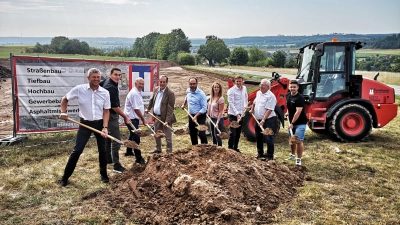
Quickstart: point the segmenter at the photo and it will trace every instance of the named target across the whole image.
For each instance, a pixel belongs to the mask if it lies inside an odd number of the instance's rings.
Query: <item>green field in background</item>
[[[21,46],[0,46],[0,59],[6,59],[10,58],[10,53],[12,53],[15,55],[39,56],[46,57],[70,58],[83,59],[104,60],[128,61],[155,61],[153,60],[144,58],[126,57],[128,58],[116,57],[103,56],[83,55],[60,54],[43,54],[45,53],[39,54],[35,53],[31,54],[26,54],[25,51],[26,48],[32,48],[32,45],[31,47]]]

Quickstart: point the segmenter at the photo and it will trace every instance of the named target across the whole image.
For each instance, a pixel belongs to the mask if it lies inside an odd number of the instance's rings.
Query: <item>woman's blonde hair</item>
[[[222,97],[222,85],[220,83],[216,82],[215,81],[212,85],[211,90],[211,99],[213,98],[215,93],[214,92],[214,85],[218,85],[219,86],[218,99]]]

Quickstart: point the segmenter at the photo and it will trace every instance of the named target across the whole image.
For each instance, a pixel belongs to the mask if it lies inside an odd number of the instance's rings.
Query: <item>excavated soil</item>
[[[271,222],[275,209],[281,204],[289,201],[296,196],[296,187],[301,186],[304,177],[305,167],[289,167],[277,164],[273,161],[264,162],[215,145],[197,145],[168,154],[158,154],[149,156],[147,165],[143,166],[137,165],[121,175],[112,177],[113,190],[105,193],[92,193],[84,196],[82,200],[97,202],[107,202],[113,208],[122,212],[127,218],[140,224],[261,224]]]

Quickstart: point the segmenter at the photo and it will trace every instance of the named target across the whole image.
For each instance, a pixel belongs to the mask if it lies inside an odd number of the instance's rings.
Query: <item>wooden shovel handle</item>
[[[251,114],[260,128],[261,128],[262,131],[264,131],[264,129],[260,124],[259,122],[253,113],[251,113]]]
[[[219,134],[221,133],[221,132],[216,125],[208,115],[207,113],[206,115],[207,117],[214,126],[214,129],[215,127]]]
[[[186,108],[183,108],[185,111],[192,119],[193,121],[194,118],[187,110]],[[197,123],[197,119],[195,122],[197,126],[200,126],[198,122]]]
[[[68,121],[75,123],[88,129],[93,131],[94,132],[101,134],[105,134],[104,133],[100,131],[89,126],[74,120],[70,118],[67,118]],[[124,143],[122,141],[115,138],[107,134],[107,138],[108,138],[122,145],[124,145]]]
[[[149,112],[147,113],[157,120],[163,124],[165,123],[160,119],[156,117],[156,116]],[[175,132],[173,128],[168,125],[166,126],[173,132]]]
[[[291,128],[289,128],[290,136],[293,136],[293,132]],[[289,124],[289,127],[291,123],[289,119],[289,116],[287,116],[287,120]]]
[[[152,131],[153,134],[156,134],[154,130],[151,128],[149,124],[145,124],[148,128],[148,129]]]

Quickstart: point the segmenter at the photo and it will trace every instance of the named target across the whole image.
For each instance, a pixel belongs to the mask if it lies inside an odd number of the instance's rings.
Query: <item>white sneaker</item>
[[[296,158],[296,156],[292,154],[287,158],[284,160],[295,160]]]
[[[301,158],[296,158],[296,165],[301,165]]]

